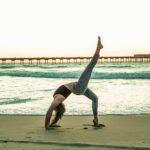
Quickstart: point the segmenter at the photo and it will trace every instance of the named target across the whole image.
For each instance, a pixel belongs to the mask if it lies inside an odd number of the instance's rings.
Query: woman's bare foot
[[[100,36],[98,36],[98,41],[97,46],[97,50],[99,50],[103,48],[103,45],[102,45]]]
[[[93,123],[96,128],[98,125],[98,119],[95,119],[94,117]]]
[[[49,127],[60,127],[62,126],[55,124],[51,124],[53,125],[49,125]]]
[[[98,124],[98,120],[94,119],[93,121],[94,125],[94,127],[100,127],[98,128],[105,127],[105,125],[103,124]]]

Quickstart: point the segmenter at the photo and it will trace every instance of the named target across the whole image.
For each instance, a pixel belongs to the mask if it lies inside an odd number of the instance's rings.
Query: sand
[[[117,115],[111,115],[99,116],[99,121],[107,126],[101,129],[83,125],[84,124],[92,124],[92,116],[64,116],[60,123],[61,127],[50,130],[45,130],[44,125],[44,116],[26,116],[4,115],[0,115],[0,150],[10,149],[18,150],[23,149],[30,150],[36,149],[45,150],[49,149],[56,150],[68,150],[81,149],[95,150],[99,149],[104,150],[113,150],[118,149],[116,150],[128,149],[126,150],[135,149],[143,150],[150,149],[150,115],[123,115],[125,116]]]

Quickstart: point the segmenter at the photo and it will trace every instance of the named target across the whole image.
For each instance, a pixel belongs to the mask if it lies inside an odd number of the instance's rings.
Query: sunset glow
[[[114,55],[133,55],[136,53],[150,53],[150,22],[149,18],[150,10],[149,8],[150,4],[150,0],[25,0],[27,1],[19,0],[6,0],[0,2],[0,57],[22,57],[45,56],[88,56],[92,55],[97,43],[97,36],[100,35],[104,46],[102,53],[103,56]]]

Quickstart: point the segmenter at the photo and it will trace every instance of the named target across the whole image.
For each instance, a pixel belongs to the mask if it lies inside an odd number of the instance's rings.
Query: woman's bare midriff
[[[74,87],[76,83],[77,82],[69,82],[71,83],[65,84],[63,85],[67,88],[72,92]]]

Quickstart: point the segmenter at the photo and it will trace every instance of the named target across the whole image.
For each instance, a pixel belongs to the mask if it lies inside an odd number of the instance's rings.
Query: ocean
[[[14,114],[21,115],[19,114],[43,115],[45,114],[53,99],[52,95],[56,88],[61,85],[66,83],[73,82],[77,81],[80,75],[88,63],[71,63],[69,64],[38,64],[40,65],[32,64],[33,65],[25,64],[0,64],[0,114]],[[124,63],[98,63],[94,69],[92,75],[91,79],[89,83],[89,88],[95,92],[99,98],[98,107],[99,114],[150,114],[150,63],[135,63],[128,62]],[[66,110],[65,115],[87,115],[92,114],[91,100],[90,100],[84,96],[79,96],[72,94],[65,100]]]

